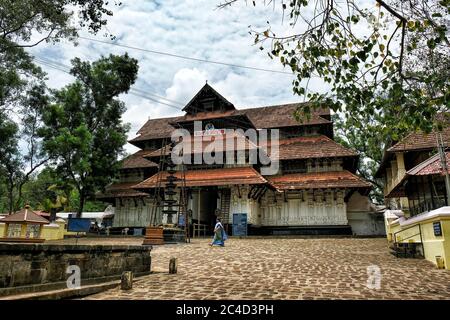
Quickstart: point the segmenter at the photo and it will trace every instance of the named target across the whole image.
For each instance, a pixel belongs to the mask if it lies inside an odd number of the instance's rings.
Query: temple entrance
[[[192,191],[191,206],[193,213],[193,222],[202,225],[200,229],[204,228],[206,232],[201,232],[201,234],[211,235],[213,231],[216,219],[216,213],[218,198],[218,192],[217,188],[202,188]]]

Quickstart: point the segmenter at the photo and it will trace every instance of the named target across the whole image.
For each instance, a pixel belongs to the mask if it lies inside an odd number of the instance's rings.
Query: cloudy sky
[[[124,0],[121,7],[111,7],[115,15],[108,19],[107,31],[117,36],[115,43],[146,49],[210,60],[288,72],[278,61],[270,59],[265,51],[258,50],[260,45],[254,45],[254,38],[249,33],[249,25],[252,29],[264,30],[269,20],[276,35],[286,35],[296,31],[287,22],[282,23],[282,14],[281,9],[259,3],[255,8],[249,0],[248,6],[244,1],[224,9],[216,9],[221,0],[166,0],[162,1],[134,0]],[[160,96],[172,101],[162,100],[176,107],[171,107],[130,94],[121,97],[128,107],[123,120],[131,124],[129,139],[135,137],[137,131],[147,119],[183,114],[180,110],[204,84],[206,80],[218,91],[238,108],[245,108],[302,101],[301,97],[293,96],[291,83],[294,76],[289,74],[271,73],[187,60],[161,55],[80,39],[77,47],[67,41],[56,44],[42,44],[29,50],[35,57],[46,59],[62,65],[70,65],[70,60],[76,57],[86,60],[94,61],[102,55],[128,53],[139,61],[139,70],[138,79],[133,88],[144,91],[153,97]],[[56,89],[74,80],[70,75],[43,65],[43,69],[47,71],[49,76],[48,85]],[[310,83],[310,88],[315,91],[324,91],[327,87],[318,79],[313,79]],[[81,31],[81,36],[107,41],[111,40],[103,37],[101,32],[96,36]],[[136,148],[128,144],[126,148],[128,152],[134,152]]]

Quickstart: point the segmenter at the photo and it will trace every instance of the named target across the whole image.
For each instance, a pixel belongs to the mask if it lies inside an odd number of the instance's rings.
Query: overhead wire
[[[70,67],[59,62],[50,59],[39,57],[33,57],[39,63],[54,69],[61,71],[65,73],[74,76],[70,72]],[[182,112],[184,105],[180,103],[180,106],[178,106],[164,102],[148,96],[143,90],[131,88],[130,87],[129,94],[143,98],[157,103],[162,104],[175,109]],[[230,121],[244,126],[248,126],[248,123],[238,119],[230,118]],[[194,107],[194,110],[199,111],[203,111],[197,107]]]
[[[261,68],[252,66],[242,65],[230,63],[225,62],[192,57],[160,51],[147,49],[118,43],[116,42],[110,42],[102,40],[80,36],[78,37],[81,39],[101,43],[109,45],[116,46],[139,51],[155,54],[173,57],[176,58],[211,64],[222,65],[230,67],[246,69],[257,71],[291,75],[292,77],[293,73],[291,72],[281,71],[277,70]]]

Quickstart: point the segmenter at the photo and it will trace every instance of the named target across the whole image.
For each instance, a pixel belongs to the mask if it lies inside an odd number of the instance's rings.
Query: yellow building
[[[4,217],[0,219],[0,241],[5,242],[43,242],[47,240],[58,240],[63,239],[66,232],[65,229],[65,221],[61,219],[56,220],[54,223],[50,223],[49,221],[33,212],[28,205],[24,209],[16,213]]]
[[[0,241],[5,242],[29,242],[33,243],[44,242],[45,238],[42,237],[43,225],[49,224],[49,221],[33,212],[27,204],[24,209],[16,213],[9,215],[1,220],[4,224],[3,233],[0,237]]]
[[[387,234],[389,242],[393,244],[418,244],[418,251],[427,260],[433,263],[440,268],[450,269],[450,207],[446,206],[441,208],[417,215],[408,219],[401,216],[391,222],[386,217],[387,227]]]
[[[440,156],[436,154],[406,171],[401,174],[395,175],[397,169],[391,171],[391,177],[396,176],[396,181],[392,180],[386,182],[385,196],[387,199],[398,198],[402,199],[401,210],[386,210],[385,219],[387,238],[396,252],[406,254],[410,249],[414,251],[441,268],[450,269],[450,208],[445,185],[445,172],[442,167]],[[450,165],[450,152],[446,152],[447,169]],[[416,152],[416,159],[421,157]]]

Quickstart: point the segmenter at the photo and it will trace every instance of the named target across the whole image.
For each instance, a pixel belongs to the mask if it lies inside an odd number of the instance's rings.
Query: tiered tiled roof
[[[155,167],[159,166],[155,163],[145,158],[144,159],[144,155],[148,153],[148,151],[141,150],[129,156],[123,160],[122,159],[122,164],[121,169],[145,168],[151,167]]]
[[[235,168],[209,169],[207,170],[193,170],[185,172],[186,187],[199,186],[216,186],[227,185],[250,184],[263,184],[268,181],[263,177],[254,169],[250,167],[237,167]],[[140,190],[153,188],[157,187],[158,179],[160,179],[161,183],[166,183],[167,171],[153,176],[142,182],[134,186],[135,189]],[[174,177],[181,178],[181,172],[177,172]]]
[[[195,115],[188,115],[176,117],[153,119],[148,120],[142,128],[136,133],[140,136],[130,140],[131,143],[153,139],[164,138],[170,137],[175,127],[170,124],[180,122],[198,120],[203,120],[233,116],[246,116],[257,129],[266,128],[272,128],[307,125],[326,124],[333,123],[325,118],[330,116],[330,110],[327,108],[319,109],[311,112],[310,119],[306,118],[301,122],[297,121],[294,116],[294,112],[304,103],[293,103],[291,104],[277,105],[264,107],[216,112],[200,112]]]
[[[138,181],[134,182],[116,183],[110,185],[106,188],[105,192],[100,194],[96,195],[96,198],[101,199],[113,198],[118,197],[139,197],[148,196],[147,194],[136,190],[132,188],[134,186],[140,182]]]
[[[332,157],[354,157],[358,156],[356,152],[346,148],[324,135],[320,135],[318,136],[306,136],[279,140],[278,147],[279,151],[278,155],[279,160],[296,159],[302,159]],[[266,148],[268,152],[272,151],[270,146]],[[271,155],[272,158],[277,156],[276,154]]]
[[[137,133],[139,136],[129,141],[130,143],[134,142],[143,141],[151,139],[166,138],[171,136],[171,134],[175,128],[168,123],[175,121],[182,117],[168,117],[170,118],[165,118],[149,119],[144,125]]]
[[[266,177],[271,185],[280,190],[312,189],[333,188],[370,188],[371,184],[346,170],[341,171],[308,173],[302,173],[288,174],[280,176]]]
[[[188,140],[184,141],[183,150],[184,154],[188,154],[198,153],[209,152],[213,151],[213,147],[215,153],[219,153],[227,151],[226,149],[228,143],[232,144],[234,145],[229,147],[234,149],[231,151],[246,150],[257,149],[258,147],[244,136],[241,135],[234,131],[232,133],[225,135],[217,135],[208,137],[204,136],[193,136]],[[169,149],[167,146],[156,150],[147,152],[143,155],[147,158],[157,158],[162,155],[166,155]]]
[[[273,128],[304,125],[325,124],[329,124],[332,122],[322,116],[330,116],[330,110],[327,108],[319,109],[311,112],[311,115],[309,119],[305,117],[302,122],[297,121],[294,116],[295,111],[305,103],[294,103],[290,104],[278,105],[256,108],[246,109],[240,110],[245,112],[256,128]]]
[[[174,121],[170,123],[177,123],[191,121],[199,121],[213,119],[229,117],[234,116],[240,116],[245,115],[245,111],[244,113],[243,110],[228,110],[224,111],[220,111],[204,112],[199,112],[195,114],[186,114],[185,116],[179,117]]]

